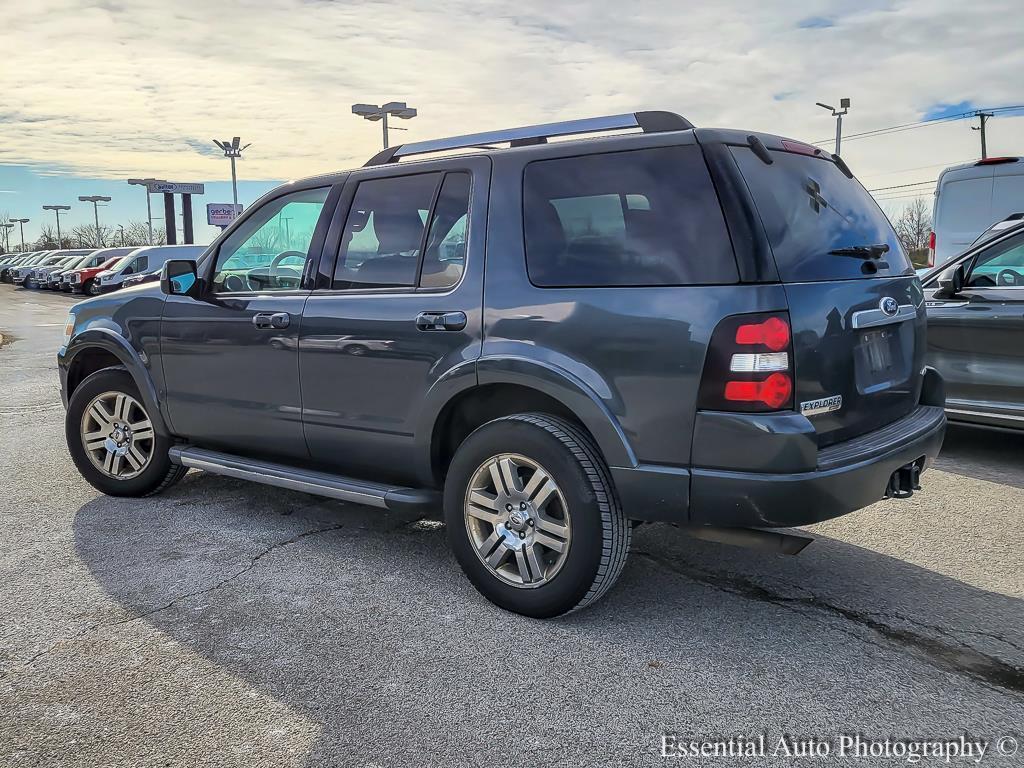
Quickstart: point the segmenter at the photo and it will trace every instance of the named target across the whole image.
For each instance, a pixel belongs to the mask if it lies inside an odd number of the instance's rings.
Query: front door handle
[[[252,318],[253,325],[258,329],[283,329],[288,327],[290,323],[290,315],[283,312],[281,313],[257,313]]]
[[[461,331],[467,326],[467,317],[465,313],[460,311],[451,311],[449,312],[421,312],[416,319],[417,329],[425,331]]]

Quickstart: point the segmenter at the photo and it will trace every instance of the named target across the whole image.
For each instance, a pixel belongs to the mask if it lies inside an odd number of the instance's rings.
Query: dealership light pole
[[[408,107],[405,102],[389,102],[380,106],[368,104],[356,104],[352,106],[352,113],[371,121],[382,121],[384,149],[389,147],[388,125],[388,115],[407,120],[417,116],[417,109]]]
[[[241,160],[243,151],[248,148],[252,143],[240,146],[241,138],[235,135],[230,142],[226,141],[213,140],[216,145],[223,151],[225,157],[229,158],[231,163],[232,186],[233,198],[233,216],[237,216],[238,204],[236,167],[236,158]]]
[[[98,218],[98,202],[109,202],[113,199],[108,196],[94,195],[89,196],[79,196],[77,200],[84,202],[91,202],[94,206],[94,212],[97,244],[99,248],[104,246],[103,240]]]
[[[836,127],[835,154],[840,156],[840,151],[842,128],[842,117],[847,114],[850,107],[850,98],[841,98],[839,111],[830,105],[819,102],[816,105],[830,111],[837,121]]]
[[[24,230],[24,224],[29,222],[31,220],[28,218],[16,218],[9,221],[20,224],[19,225],[20,230],[21,248],[22,253],[25,251]]]
[[[72,206],[64,205],[45,205],[41,207],[45,210],[53,210],[56,216],[57,230],[57,248],[62,249],[62,241],[60,229],[60,216],[62,212],[70,210]]]
[[[136,178],[126,180],[131,185],[138,185],[146,188],[147,215],[148,233],[148,244],[153,246],[153,237],[152,218],[149,184],[168,183],[164,180],[149,178],[142,179]]]

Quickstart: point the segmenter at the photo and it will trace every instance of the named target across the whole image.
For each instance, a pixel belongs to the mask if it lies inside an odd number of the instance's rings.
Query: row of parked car
[[[46,289],[94,295],[159,279],[160,270],[165,262],[172,258],[195,258],[203,252],[206,246],[188,245],[174,245],[37,251],[10,255],[0,258],[0,282],[7,282],[27,288]]]

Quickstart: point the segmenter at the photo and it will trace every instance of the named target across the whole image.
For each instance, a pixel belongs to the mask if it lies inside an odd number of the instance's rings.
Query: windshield
[[[104,265],[104,268],[111,271],[119,271],[128,265],[133,259],[133,254],[130,253],[122,257],[112,259]],[[112,266],[106,266],[112,262]]]
[[[771,151],[772,165],[767,165],[747,147],[730,147],[751,192],[769,240],[781,278],[785,282],[802,282],[913,274],[913,269],[890,223],[869,194],[856,179],[847,177],[831,159],[781,151]]]

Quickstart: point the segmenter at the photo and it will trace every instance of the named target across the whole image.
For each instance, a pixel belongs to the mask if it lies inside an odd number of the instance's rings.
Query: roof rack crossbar
[[[573,120],[464,135],[400,145],[379,153],[367,162],[366,166],[386,164],[408,156],[497,144],[508,143],[515,147],[543,143],[551,137],[640,128],[646,133],[693,129],[693,125],[683,117],[669,112],[647,111]]]

